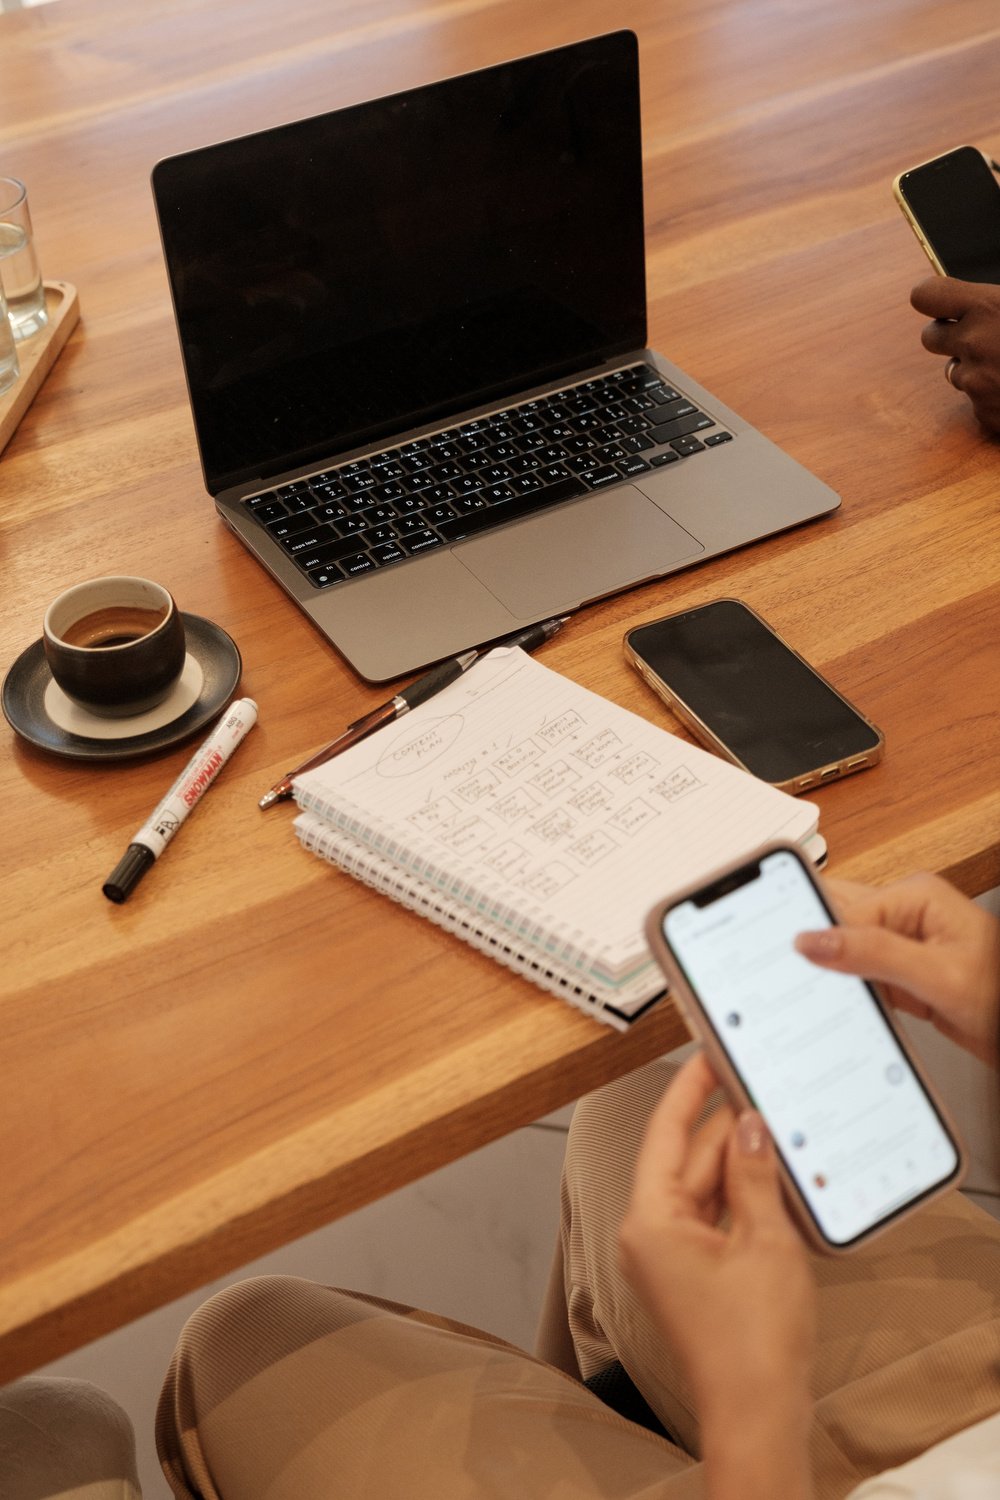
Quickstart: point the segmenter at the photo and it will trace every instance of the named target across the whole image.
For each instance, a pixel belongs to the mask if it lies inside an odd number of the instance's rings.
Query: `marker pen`
[[[119,904],[125,901],[139,881],[163,851],[181,825],[211,785],[222,768],[257,720],[257,704],[247,697],[234,702],[190,760],[175,782],[131,841],[125,853],[103,886],[103,892],[108,899]]]

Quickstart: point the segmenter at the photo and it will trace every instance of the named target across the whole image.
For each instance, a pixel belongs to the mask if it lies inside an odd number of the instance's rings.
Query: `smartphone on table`
[[[893,185],[894,196],[937,273],[971,281],[1000,283],[1000,184],[986,157],[977,149],[966,144],[898,174]]]
[[[820,969],[793,949],[797,933],[827,927],[836,921],[801,853],[791,846],[774,845],[656,906],[647,919],[646,936],[690,1029],[699,1040],[736,1107],[758,1109],[774,1141],[787,1200],[810,1243],[822,1251],[839,1254],[857,1247],[927,1200],[960,1182],[966,1160],[958,1136],[897,1031],[876,989],[858,978]]]
[[[752,774],[789,792],[797,793],[877,764],[884,754],[883,734],[795,652],[749,607],[736,599],[723,599],[659,619],[626,633],[624,644],[626,658],[698,740]]]

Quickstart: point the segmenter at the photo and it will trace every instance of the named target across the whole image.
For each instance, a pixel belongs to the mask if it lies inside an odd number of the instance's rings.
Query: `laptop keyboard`
[[[324,589],[554,505],[631,479],[732,439],[721,429],[700,440],[697,434],[718,425],[646,365],[639,364],[343,465],[246,497],[243,505],[289,555],[316,589]]]

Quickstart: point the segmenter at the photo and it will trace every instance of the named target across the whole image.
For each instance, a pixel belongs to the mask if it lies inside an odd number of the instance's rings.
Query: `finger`
[[[714,1212],[723,1186],[726,1143],[735,1123],[735,1114],[728,1104],[722,1103],[712,1114],[704,1126],[696,1132],[682,1176],[683,1187],[704,1212]]]
[[[969,307],[975,295],[975,284],[944,276],[930,276],[919,283],[911,290],[910,301],[914,309],[936,319],[956,319],[962,317]]]
[[[941,356],[957,357],[960,345],[959,334],[960,323],[945,321],[935,321],[925,325],[921,333],[921,341],[925,349],[934,354]]]
[[[689,1155],[691,1134],[698,1117],[711,1094],[719,1086],[716,1077],[703,1053],[698,1051],[679,1071],[668,1086],[650,1119],[636,1163],[634,1182],[635,1191],[658,1190],[665,1179],[673,1178],[679,1182]]]
[[[797,951],[820,967],[891,984],[909,992],[920,1000],[950,989],[950,960],[947,953],[933,945],[894,933],[883,927],[851,926],[799,933],[793,942]]]
[[[791,1231],[791,1224],[782,1196],[775,1151],[762,1117],[754,1111],[745,1111],[739,1118],[728,1142],[725,1162],[726,1192],[733,1232],[737,1235],[766,1228],[783,1233]]]

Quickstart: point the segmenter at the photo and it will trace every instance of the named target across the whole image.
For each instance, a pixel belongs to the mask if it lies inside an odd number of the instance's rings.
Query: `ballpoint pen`
[[[308,759],[288,772],[259,799],[259,808],[266,809],[292,796],[292,778],[324,763],[435,695],[466,672],[484,652],[477,649],[471,649],[439,665],[412,683],[391,699],[349,725],[342,734],[327,744]],[[500,647],[518,647],[530,653],[557,633],[569,616],[561,616],[539,623],[493,643],[489,649]]]

